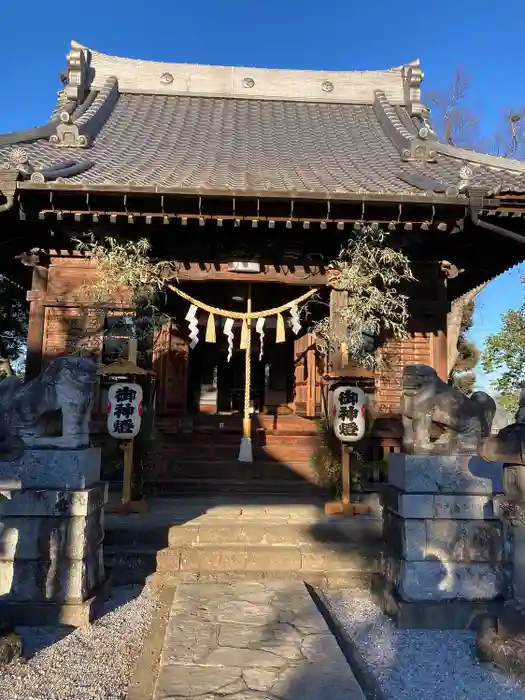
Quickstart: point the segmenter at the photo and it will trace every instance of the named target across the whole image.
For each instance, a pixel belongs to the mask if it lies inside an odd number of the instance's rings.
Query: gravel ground
[[[16,662],[0,668],[0,700],[124,700],[132,671],[140,653],[154,611],[158,604],[158,600],[154,592],[147,587],[135,586],[123,586],[114,589],[104,608],[103,615],[88,628],[76,630],[70,633],[58,628],[22,628],[18,630],[22,635],[25,656],[30,658],[25,662]]]
[[[333,614],[354,642],[387,700],[480,700],[484,698],[496,698],[500,700],[525,700],[525,686],[512,679],[506,678],[487,665],[479,663],[475,656],[475,634],[470,632],[415,630],[399,630],[367,596],[355,598],[355,593],[348,591],[330,592],[326,596]]]

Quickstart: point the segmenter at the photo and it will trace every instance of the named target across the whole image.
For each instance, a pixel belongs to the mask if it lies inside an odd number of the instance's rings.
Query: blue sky
[[[439,88],[449,82],[457,65],[465,65],[472,78],[471,103],[482,114],[482,125],[489,134],[506,106],[524,104],[525,54],[522,49],[525,23],[525,0],[508,0],[500,12],[491,0],[444,0],[431,4],[411,2],[335,0],[326,3],[307,0],[267,0],[248,3],[237,0],[182,2],[114,0],[48,4],[39,0],[3,4],[0,50],[0,133],[45,122],[51,113],[59,86],[58,73],[64,69],[71,38],[106,53],[155,60],[269,67],[340,70],[389,68],[420,58],[425,75],[425,88]],[[498,330],[500,313],[519,305],[523,295],[516,269],[493,282],[480,296],[472,337],[480,345],[486,335]],[[486,384],[486,378],[480,375],[480,384]]]

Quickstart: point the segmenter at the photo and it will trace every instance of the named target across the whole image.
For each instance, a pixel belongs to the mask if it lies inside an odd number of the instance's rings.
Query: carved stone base
[[[511,595],[510,568],[505,556],[505,538],[503,528],[493,509],[494,497],[501,491],[501,465],[482,461],[474,455],[423,455],[391,454],[389,458],[389,485],[382,491],[384,549],[380,566],[383,608],[391,613],[401,625],[410,627],[467,628],[474,626],[473,617],[487,612],[497,601],[506,599]]]
[[[406,601],[400,598],[393,585],[381,575],[375,575],[372,579],[372,596],[376,603],[385,614],[393,618],[398,627],[408,629],[467,630],[475,630],[479,629],[487,615],[497,616],[503,607],[503,601],[495,600],[483,601],[450,600]]]
[[[99,616],[101,608],[109,596],[111,589],[111,578],[107,578],[92,593],[91,597],[83,601],[68,601],[61,603],[53,601],[17,601],[0,599],[0,618],[6,621],[9,625],[35,627],[60,625],[74,627],[84,627],[88,625]]]
[[[103,507],[107,499],[107,485],[99,484],[88,489],[79,490],[35,489],[13,489],[4,493],[0,503],[0,522],[2,526],[2,548],[0,552],[0,618],[15,624],[40,625],[46,620],[63,624],[75,624],[74,619],[86,620],[92,617],[98,594],[105,582],[103,555]]]

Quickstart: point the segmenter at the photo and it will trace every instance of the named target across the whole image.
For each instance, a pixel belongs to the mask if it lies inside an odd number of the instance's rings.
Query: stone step
[[[240,519],[216,518],[211,522],[205,519],[200,523],[198,517],[184,523],[171,525],[152,525],[147,528],[136,528],[132,526],[116,527],[106,526],[105,547],[132,546],[158,547],[158,548],[217,544],[240,545],[286,545],[295,546],[340,544],[350,546],[380,546],[381,540],[380,526],[377,520],[362,518],[353,519],[334,516],[318,521],[306,518],[295,522],[286,522],[283,515],[282,520],[269,522],[270,517],[262,511],[259,522],[252,516],[244,522]]]
[[[151,487],[155,489],[155,493],[161,493],[166,496],[175,495],[196,495],[200,494],[207,495],[217,494],[260,495],[296,495],[327,496],[327,490],[299,478],[295,479],[287,478],[270,481],[266,479],[242,479],[218,478],[214,479],[206,478],[181,478],[176,476],[169,479],[156,479],[151,482]]]
[[[106,572],[110,574],[112,585],[143,584],[147,578],[156,572],[157,556],[158,550],[154,547],[126,547],[120,546],[110,547],[104,546],[104,563]]]
[[[199,573],[209,571],[310,571],[327,572],[335,569],[347,571],[362,571],[373,572],[378,570],[378,552],[371,549],[358,549],[354,546],[347,547],[343,546],[311,545],[300,546],[284,545],[277,546],[253,545],[231,545],[206,544],[165,548],[157,553],[157,572],[162,573],[175,573],[182,572]]]
[[[375,575],[373,572],[350,570],[339,570],[335,569],[328,571],[309,571],[305,570],[295,571],[262,570],[258,571],[229,571],[179,572],[178,574],[161,572],[155,572],[147,579],[159,585],[173,585],[180,582],[192,582],[197,581],[205,583],[218,583],[245,580],[280,580],[301,581],[323,589],[331,588],[353,590],[358,595],[370,590],[372,581]]]
[[[378,553],[370,551],[365,554],[319,551],[289,547],[256,547],[246,548],[232,547],[203,546],[173,549],[165,549],[158,551],[154,548],[134,547],[104,547],[104,563],[114,585],[142,584],[153,575],[157,581],[162,583],[197,580],[208,581],[278,579],[303,580],[316,585],[321,582],[331,587],[368,588],[373,575],[378,571]]]

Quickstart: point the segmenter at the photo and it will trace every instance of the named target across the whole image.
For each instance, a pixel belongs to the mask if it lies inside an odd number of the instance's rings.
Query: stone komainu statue
[[[403,372],[403,397],[402,408],[404,431],[404,450],[417,454],[428,453],[448,453],[477,452],[482,439],[490,435],[492,423],[496,410],[496,403],[486,392],[475,392],[470,398],[443,382],[432,367],[424,365],[407,365]]]
[[[0,382],[0,456],[6,459],[5,453],[21,442],[25,446],[50,445],[74,448],[89,445],[89,427],[97,366],[93,360],[83,357],[69,357],[56,358],[38,377],[25,383],[14,377],[9,377]],[[61,435],[57,437],[49,436],[50,415],[61,411],[62,425]]]
[[[501,462],[504,464],[503,481],[505,495],[512,501],[524,504],[525,498],[525,389],[521,390],[519,401],[519,407],[515,417],[515,422],[501,429],[497,435],[490,436],[484,439],[479,451],[479,455],[489,461]]]

